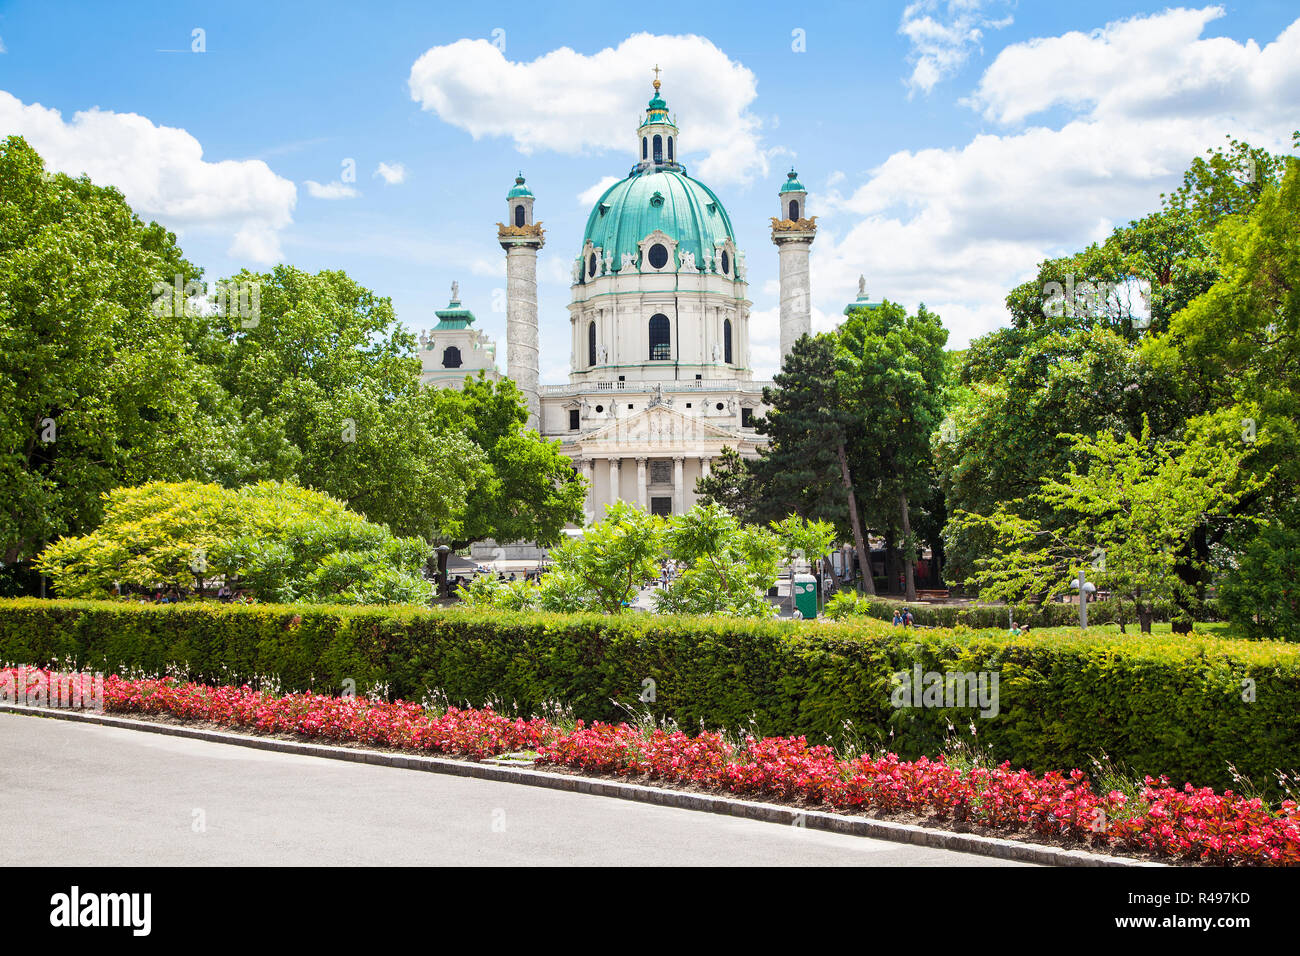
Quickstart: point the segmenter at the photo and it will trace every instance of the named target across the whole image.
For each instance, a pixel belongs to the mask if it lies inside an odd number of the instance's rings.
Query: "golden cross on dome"
[[[661,85],[658,77],[660,72],[660,69],[657,64],[654,68],[655,78],[653,82],[653,86],[656,91],[659,90]]]

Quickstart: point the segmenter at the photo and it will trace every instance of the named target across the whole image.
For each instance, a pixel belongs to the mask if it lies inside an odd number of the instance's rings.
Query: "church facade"
[[[755,380],[750,363],[750,306],[746,257],[722,201],[708,186],[689,176],[681,161],[680,131],[670,115],[658,79],[633,143],[635,161],[627,175],[604,192],[592,209],[572,262],[569,383],[543,386],[538,383],[538,323],[536,259],[546,237],[533,215],[534,197],[521,175],[507,195],[507,219],[497,227],[507,266],[507,374],[526,396],[531,424],[547,437],[557,439],[589,483],[587,519],[600,519],[607,504],[623,499],[654,513],[677,514],[692,506],[696,479],[709,474],[711,461],[728,445],[751,457],[766,439],[754,431],[754,420],[763,413],[762,390],[769,382]],[[792,170],[779,192],[779,214],[772,219],[772,241],[778,246],[780,278],[780,341],[783,355],[810,326],[809,254],[817,223],[807,215],[806,192]]]

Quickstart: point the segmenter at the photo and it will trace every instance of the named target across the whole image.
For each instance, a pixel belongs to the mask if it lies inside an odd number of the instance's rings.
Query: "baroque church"
[[[682,162],[680,132],[663,98],[658,77],[633,144],[635,162],[625,177],[604,191],[592,209],[572,263],[570,314],[570,371],[568,384],[539,385],[537,256],[545,241],[541,222],[534,219],[534,196],[521,174],[507,194],[507,221],[498,224],[498,240],[506,255],[507,373],[527,399],[530,426],[557,440],[589,483],[587,518],[600,519],[608,503],[621,499],[658,514],[677,514],[693,506],[696,479],[709,474],[711,461],[728,445],[751,457],[766,439],[754,431],[754,420],[763,413],[762,390],[770,382],[755,380],[750,365],[750,307],[746,258],[723,202],[708,186],[689,176]],[[780,289],[780,349],[784,357],[800,335],[811,331],[809,256],[817,224],[806,212],[806,191],[792,170],[779,190],[779,214],[772,218],[771,238],[778,250]],[[452,304],[438,313],[439,325],[421,338],[425,381],[453,386],[480,368],[495,376],[495,346],[472,328],[473,315],[459,304],[454,286]]]

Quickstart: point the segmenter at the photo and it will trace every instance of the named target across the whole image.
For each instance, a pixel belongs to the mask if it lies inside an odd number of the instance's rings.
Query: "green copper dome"
[[[787,176],[787,180],[780,189],[778,193],[795,192],[793,191],[806,192],[806,190],[798,180],[796,172],[792,168]]]
[[[508,192],[507,197],[509,199],[524,197],[533,197],[531,191],[524,185],[525,180],[521,173],[515,180],[515,186]]]
[[[708,187],[679,171],[653,168],[632,175],[610,187],[600,198],[587,221],[583,242],[602,248],[605,259],[612,259],[611,270],[621,271],[623,254],[640,256],[639,242],[657,229],[677,241],[677,251],[694,253],[697,268],[704,268],[704,251],[714,254],[717,245],[735,237],[729,216],[716,195]],[[582,282],[590,278],[584,266]]]

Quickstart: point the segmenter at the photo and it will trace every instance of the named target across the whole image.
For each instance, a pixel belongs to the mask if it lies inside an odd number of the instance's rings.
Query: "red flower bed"
[[[1300,865],[1300,806],[1288,799],[1275,811],[1256,799],[1187,786],[1180,790],[1148,777],[1138,803],[1124,816],[1126,797],[1119,792],[1095,793],[1083,771],[1032,773],[1003,765],[960,770],[940,758],[904,761],[892,754],[843,760],[826,746],[810,746],[804,738],[747,738],[737,747],[715,732],[688,733],[581,721],[570,732],[541,719],[511,719],[491,711],[451,708],[437,715],[417,704],[305,693],[282,695],[240,687],[214,687],[165,679],[130,680],[113,675],[102,679],[104,710],[172,716],[258,730],[479,758],[522,750],[535,751],[537,764],[678,783],[692,783],[725,792],[836,809],[912,814],[940,823],[958,823],[1217,865]],[[52,686],[48,671],[0,669],[0,688],[22,701],[21,672],[29,687]],[[80,675],[85,700],[94,699],[90,676]]]

